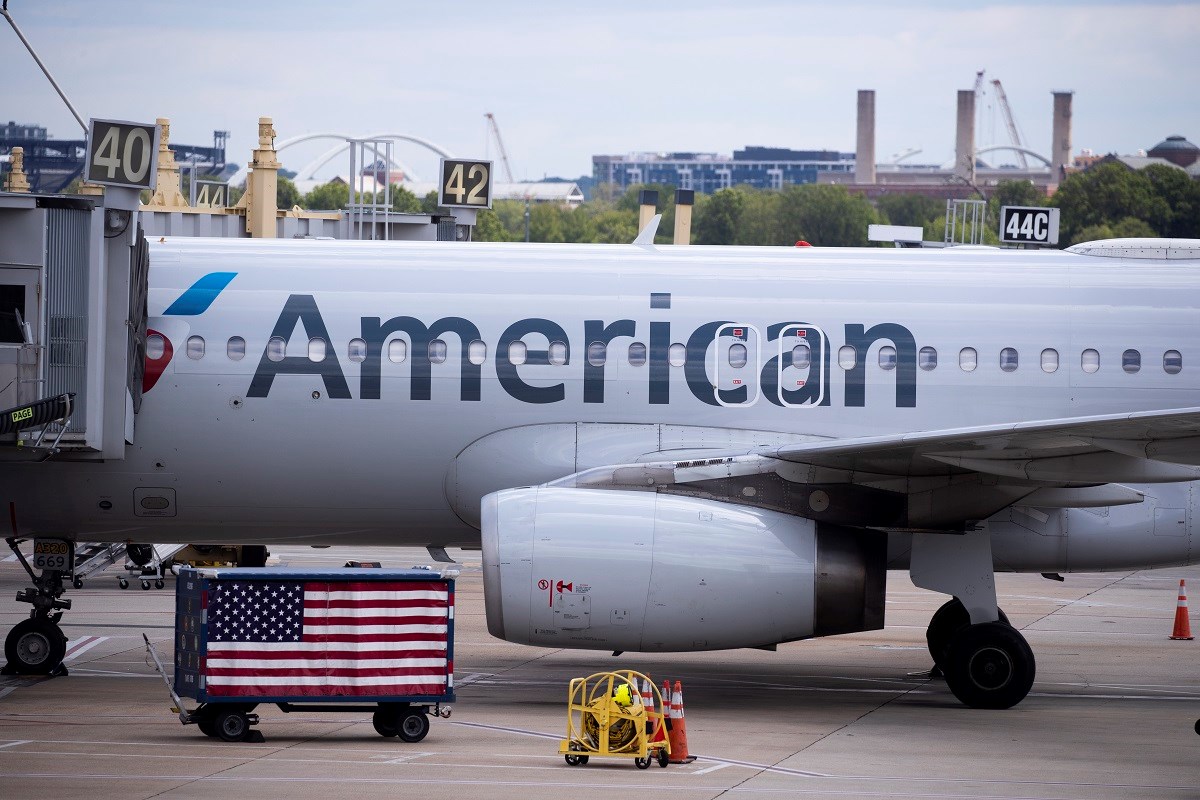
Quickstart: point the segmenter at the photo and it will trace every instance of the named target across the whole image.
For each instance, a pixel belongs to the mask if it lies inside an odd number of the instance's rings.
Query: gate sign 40
[[[159,125],[107,120],[91,119],[89,127],[85,180],[92,183],[141,189],[154,189],[157,175],[157,158],[161,130]]]
[[[1059,235],[1059,208],[1003,206],[1000,212],[1000,241],[1007,243],[1028,243],[1048,245],[1058,244]]]

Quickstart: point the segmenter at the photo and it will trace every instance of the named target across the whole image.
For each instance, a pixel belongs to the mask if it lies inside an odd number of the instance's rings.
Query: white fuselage
[[[172,239],[151,244],[150,327],[169,343],[148,360],[152,377],[124,460],[104,463],[60,457],[43,464],[0,464],[0,505],[11,506],[19,535],[65,534],[92,541],[467,544],[478,542],[478,500],[488,491],[552,478],[600,464],[634,461],[655,452],[890,433],[1192,406],[1200,388],[1200,352],[1191,347],[1200,322],[1200,271],[1194,261],[1132,261],[1067,253],[966,248],[935,250],[673,247]],[[490,435],[529,425],[560,432],[590,424],[587,448],[573,434],[549,435],[517,453],[497,448],[468,465],[476,483],[460,482],[458,456]],[[184,294],[212,273],[235,273],[218,292]],[[807,370],[778,359],[804,341],[815,358]],[[166,497],[167,508],[143,508],[146,496]],[[644,426],[656,426],[657,442],[646,443]],[[268,342],[275,334],[286,341],[284,352]]]

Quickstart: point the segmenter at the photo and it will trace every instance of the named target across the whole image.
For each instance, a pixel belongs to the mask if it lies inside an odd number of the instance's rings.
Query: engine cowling
[[[776,512],[693,498],[647,492],[530,487],[490,493],[482,500],[482,535],[485,602],[489,632],[500,638],[523,644],[591,649],[657,652],[759,647],[810,637],[882,628],[884,607],[886,536],[877,532],[822,524]]]

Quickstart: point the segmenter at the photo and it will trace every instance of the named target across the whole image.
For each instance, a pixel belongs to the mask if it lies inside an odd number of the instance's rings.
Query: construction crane
[[[1023,147],[1022,141],[1014,119],[1005,93],[999,79],[994,79],[992,83],[1006,124],[1012,145],[1018,148]],[[1019,150],[1016,151],[1022,169],[1028,169],[1028,164],[1025,154]]]
[[[484,114],[488,121],[492,135],[494,136],[508,183],[515,183],[507,153],[504,146],[497,123],[493,114],[488,112]]]

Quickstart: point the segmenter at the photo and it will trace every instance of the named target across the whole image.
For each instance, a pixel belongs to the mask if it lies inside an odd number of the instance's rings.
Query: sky
[[[591,174],[591,155],[678,151],[730,153],[747,145],[854,151],[857,89],[876,90],[876,161],[920,148],[908,163],[947,164],[954,156],[956,90],[973,88],[977,70],[987,70],[976,145],[1009,143],[989,80],[1001,79],[1024,143],[1049,156],[1053,90],[1074,90],[1072,151],[1134,153],[1176,133],[1200,144],[1200,2],[1151,3],[1110,0],[968,3],[933,0],[821,3],[712,0],[586,3],[459,0],[453,4],[358,0],[151,2],[130,0],[7,0],[12,16],[84,118],[171,120],[172,141],[207,145],[215,129],[231,131],[229,159],[245,162],[256,143],[258,117],[272,116],[279,141],[306,133],[407,134],[432,142],[459,157],[499,159],[483,114],[495,114],[516,180]],[[80,128],[6,22],[0,21],[0,118],[45,126],[54,138],[80,138]],[[396,156],[422,180],[435,177],[438,156],[416,145],[397,145]],[[291,170],[301,170],[337,142],[319,140],[285,149],[278,158]],[[317,177],[348,171],[349,156],[335,158]]]

